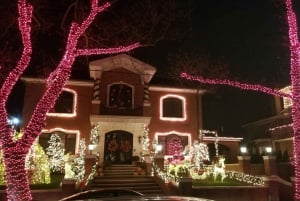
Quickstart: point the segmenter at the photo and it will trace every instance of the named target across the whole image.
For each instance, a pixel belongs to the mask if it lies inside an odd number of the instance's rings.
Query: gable
[[[123,68],[127,70],[140,75],[145,82],[150,82],[150,81],[155,73],[156,72],[156,68],[152,66],[134,58],[126,54],[122,54],[118,55],[93,61],[89,63],[90,77],[94,79],[94,80],[99,79],[101,78],[102,74],[102,72],[109,71],[121,68]]]

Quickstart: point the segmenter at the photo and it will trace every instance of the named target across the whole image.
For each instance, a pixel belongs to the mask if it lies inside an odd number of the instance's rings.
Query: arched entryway
[[[133,144],[132,146],[133,140],[133,134],[129,132],[122,130],[114,130],[116,131],[111,131],[105,134],[104,155],[104,161],[110,161],[114,164],[128,164],[132,163],[132,151]]]

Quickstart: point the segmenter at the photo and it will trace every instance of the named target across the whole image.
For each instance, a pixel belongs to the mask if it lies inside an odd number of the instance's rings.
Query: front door
[[[104,157],[105,162],[106,161],[110,161],[114,164],[131,164],[132,160],[132,150],[133,134],[130,133],[126,131],[120,130],[116,130],[106,133],[105,136]]]

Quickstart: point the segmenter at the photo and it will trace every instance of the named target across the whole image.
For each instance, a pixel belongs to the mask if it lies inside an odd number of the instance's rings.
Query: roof
[[[103,71],[108,71],[122,67],[132,72],[139,74],[143,77],[145,81],[149,83],[156,71],[156,68],[150,65],[132,57],[126,54],[120,54],[118,55],[109,57],[102,59],[96,60],[89,63],[90,77],[94,79],[98,79],[100,78]]]

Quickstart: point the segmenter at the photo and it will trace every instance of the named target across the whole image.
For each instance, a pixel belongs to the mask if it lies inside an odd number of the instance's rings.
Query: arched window
[[[167,95],[160,98],[160,119],[164,120],[175,121],[182,121],[186,120],[185,105],[185,98],[181,96],[173,95]]]
[[[127,84],[123,83],[116,83],[108,86],[109,88],[108,92],[109,94],[108,99],[109,97],[108,103],[108,107],[117,108],[132,108],[133,106],[133,87]]]

